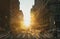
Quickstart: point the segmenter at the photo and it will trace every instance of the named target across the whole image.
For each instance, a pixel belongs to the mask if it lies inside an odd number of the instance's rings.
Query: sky
[[[22,12],[24,13],[28,13],[34,4],[34,0],[20,0],[20,10],[24,11]]]
[[[26,26],[30,25],[30,11],[32,7],[34,4],[34,0],[20,0],[20,10],[22,10],[24,17],[24,23]]]

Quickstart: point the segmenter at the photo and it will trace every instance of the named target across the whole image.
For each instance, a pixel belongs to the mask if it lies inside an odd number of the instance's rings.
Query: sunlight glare
[[[30,23],[30,12],[26,13],[24,15],[24,25],[27,27],[29,27]]]
[[[24,11],[23,12],[24,18],[23,16],[24,20],[23,18],[24,22],[23,20],[23,26],[24,24],[26,28],[27,26],[27,29],[30,25],[30,18],[31,20],[30,15],[30,11],[32,7],[34,4],[34,0],[20,0],[20,10]]]

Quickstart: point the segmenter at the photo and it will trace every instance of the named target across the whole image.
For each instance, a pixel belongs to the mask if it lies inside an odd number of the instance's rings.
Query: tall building
[[[48,4],[48,6],[51,12],[52,10],[55,22],[56,30],[54,36],[57,38],[55,39],[59,39],[60,37],[60,10],[59,12],[60,6],[60,0],[51,0]]]
[[[6,32],[9,32],[9,28],[10,24],[9,25],[10,21],[10,0],[0,0],[0,39],[7,39],[2,37],[8,36],[7,35],[8,33]]]
[[[48,1],[42,0],[35,0],[35,4],[31,10],[31,14],[33,14],[35,18],[35,19],[34,23],[36,21],[39,25],[44,26],[49,26],[51,21],[50,22],[51,17],[51,13],[48,13],[49,11],[47,7],[47,6],[46,2]]]
[[[17,31],[21,28],[19,28],[21,25],[21,23],[20,23],[23,19],[23,14],[21,10],[20,9],[20,5],[19,7],[20,3],[19,0],[11,0],[10,3],[10,13],[11,11],[10,16],[10,28],[13,34],[15,35],[20,32]]]
[[[10,3],[10,8],[11,16],[16,16],[17,14],[18,12],[19,14],[19,0],[11,0]]]
[[[48,37],[45,39],[49,38],[52,39],[55,38],[56,36],[54,37],[53,33],[55,32],[56,29],[56,26],[54,25],[55,23],[54,22],[55,20],[54,18],[55,18],[55,15],[54,14],[56,14],[55,11],[53,9],[57,10],[54,7],[56,5],[54,3],[57,2],[56,0],[54,1],[54,0],[51,0],[49,1],[49,0],[35,0],[35,4],[31,10],[31,14],[32,14],[32,16],[35,16],[31,18],[34,18],[34,20],[32,21],[34,23],[35,23],[34,26],[37,26],[37,27],[33,27],[36,28],[36,29],[39,28],[40,30],[43,29],[43,31],[49,32],[48,31],[52,33],[50,35],[52,35],[52,37],[51,36],[50,37]],[[56,35],[56,32],[55,35]],[[50,7],[50,6],[52,6]],[[50,31],[50,30],[52,30]],[[53,5],[52,5],[53,4]],[[50,5],[50,6],[49,5]],[[34,22],[33,21],[34,21]],[[52,32],[51,31],[52,31]],[[44,33],[45,33],[45,32]],[[49,34],[49,33],[48,33]]]
[[[13,33],[14,34],[14,31],[16,33],[15,30],[20,25],[19,23],[20,23],[20,20],[22,20],[21,18],[23,17],[21,15],[22,15],[22,11],[19,10],[19,4],[21,4],[19,3],[19,0],[0,0],[0,29],[1,31],[0,31],[0,35],[1,36],[0,39],[10,39]],[[12,34],[10,32],[12,32]],[[1,34],[3,34],[3,36]],[[21,18],[20,17],[21,17]],[[3,31],[3,32],[2,31]],[[1,33],[2,32],[2,33]],[[8,36],[8,37],[7,37]],[[4,37],[4,38],[3,37]],[[14,38],[15,38],[15,37]]]
[[[10,0],[0,0],[0,28],[7,29],[8,31],[7,27],[9,26],[10,14]]]

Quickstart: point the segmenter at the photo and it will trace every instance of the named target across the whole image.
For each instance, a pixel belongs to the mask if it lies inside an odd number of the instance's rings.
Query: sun
[[[23,27],[29,28],[31,23],[30,21],[31,19],[31,14],[30,16],[31,12],[30,14],[31,10],[31,8],[32,8],[34,4],[34,0],[19,0],[20,2],[20,10],[22,10],[23,14]]]
[[[24,19],[23,23],[24,21],[24,25],[27,29],[29,27],[31,22],[30,21],[31,17],[30,19],[30,13],[25,13],[24,15]]]

